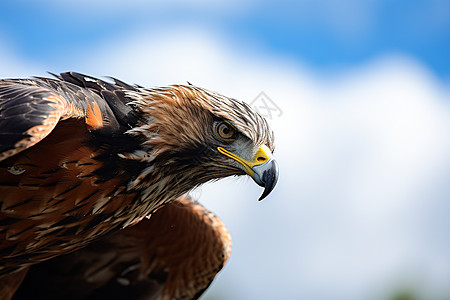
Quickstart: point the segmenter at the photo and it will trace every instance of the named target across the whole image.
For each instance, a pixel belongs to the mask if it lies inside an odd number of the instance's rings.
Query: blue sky
[[[361,0],[247,1],[231,0],[218,3],[204,0],[157,0],[97,1],[89,0],[67,1],[53,0],[31,1],[3,1],[0,5],[0,77],[43,75],[72,70],[99,76],[105,75],[146,86],[190,82],[251,103],[263,92],[283,111],[268,120],[275,132],[276,152],[281,174],[277,187],[266,200],[257,202],[261,189],[248,178],[225,180],[203,186],[192,194],[219,216],[230,230],[233,240],[233,249],[230,261],[209,290],[204,299],[241,299],[386,300],[402,290],[412,290],[421,300],[449,299],[450,265],[450,202],[450,58],[450,1],[375,1]]]
[[[395,52],[413,56],[420,60],[441,78],[446,79],[450,78],[450,2],[443,0],[414,0],[410,1],[372,0],[356,0],[330,1],[320,0],[316,1],[249,1],[241,3],[232,0],[230,4],[212,5],[202,1],[177,1],[172,5],[166,5],[159,1],[148,3],[144,1],[135,1],[119,4],[105,2],[79,1],[69,4],[64,1],[6,1],[1,4],[0,17],[0,31],[13,45],[14,51],[33,59],[45,61],[64,60],[67,54],[88,49],[93,45],[116,36],[126,35],[136,29],[145,27],[157,29],[159,25],[170,26],[196,25],[211,28],[237,41],[256,43],[261,50],[289,56],[319,69],[334,70],[368,61],[381,54]]]

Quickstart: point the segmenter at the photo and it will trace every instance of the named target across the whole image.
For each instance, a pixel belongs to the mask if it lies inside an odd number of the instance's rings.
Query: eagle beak
[[[264,187],[264,191],[258,200],[260,201],[264,199],[265,197],[269,195],[274,188],[278,180],[279,171],[277,161],[271,157],[269,160],[261,165],[255,166],[251,169],[254,171],[254,175],[252,177],[257,184]]]
[[[245,168],[247,174],[252,177],[255,182],[260,186],[264,187],[264,191],[258,200],[260,201],[264,199],[274,188],[278,180],[279,171],[277,162],[272,156],[270,149],[266,145],[262,145],[258,150],[255,155],[253,161],[248,161],[240,157],[235,154],[228,151],[221,147],[218,147],[218,151],[223,154],[233,159],[242,164]]]

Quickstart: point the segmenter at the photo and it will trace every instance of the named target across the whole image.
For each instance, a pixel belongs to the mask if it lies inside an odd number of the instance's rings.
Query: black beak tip
[[[264,171],[262,178],[261,177],[264,188],[263,194],[259,197],[258,201],[262,200],[269,195],[274,188],[278,180],[279,172],[278,166],[277,162],[273,159],[271,167],[268,170]]]

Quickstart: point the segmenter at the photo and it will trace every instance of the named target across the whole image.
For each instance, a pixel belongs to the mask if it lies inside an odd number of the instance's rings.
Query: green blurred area
[[[421,300],[417,294],[416,296],[416,293],[410,290],[402,290],[397,292],[388,300]]]

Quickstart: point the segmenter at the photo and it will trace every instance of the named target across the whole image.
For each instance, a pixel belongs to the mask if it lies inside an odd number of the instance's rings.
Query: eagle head
[[[137,113],[140,121],[126,133],[140,140],[140,148],[130,153],[122,153],[121,158],[140,160],[146,166],[134,180],[130,183],[130,187],[146,187],[146,197],[163,186],[171,187],[172,196],[178,196],[203,183],[229,176],[249,174],[258,185],[265,188],[259,200],[263,199],[273,190],[278,178],[278,165],[272,154],[274,147],[274,138],[266,120],[245,103],[193,85],[176,85],[167,87],[148,89],[143,88],[129,93],[128,97],[135,100],[129,103]]]

